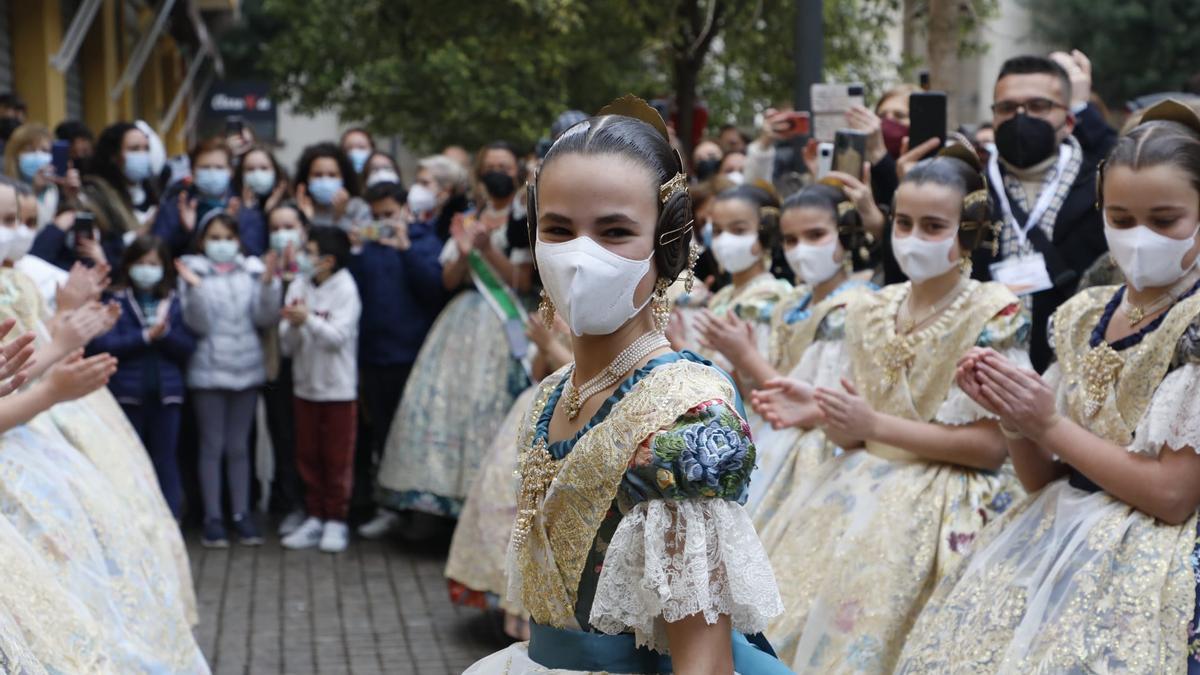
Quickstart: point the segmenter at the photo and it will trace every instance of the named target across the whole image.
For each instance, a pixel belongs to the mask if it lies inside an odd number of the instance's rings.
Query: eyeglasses
[[[995,102],[992,106],[992,110],[995,115],[1007,117],[1017,114],[1022,108],[1029,114],[1036,116],[1046,116],[1055,109],[1068,109],[1067,106],[1047,98],[1036,97],[1023,101],[1004,100]]]

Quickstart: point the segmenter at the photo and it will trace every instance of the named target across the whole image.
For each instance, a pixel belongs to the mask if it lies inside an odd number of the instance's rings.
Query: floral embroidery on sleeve
[[[701,497],[717,497],[738,502],[744,497],[755,462],[755,450],[747,424],[724,401],[708,401],[697,406],[680,417],[672,427],[656,434],[635,453],[631,468],[646,475],[663,496],[670,499],[683,499]]]

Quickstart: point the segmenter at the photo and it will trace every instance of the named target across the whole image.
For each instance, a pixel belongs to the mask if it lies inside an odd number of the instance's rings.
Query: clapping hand
[[[56,307],[58,311],[70,311],[78,308],[89,302],[99,300],[102,293],[109,285],[109,277],[110,267],[106,262],[89,267],[77,261],[70,269],[66,282],[58,287],[56,291]]]
[[[82,357],[82,348],[72,352],[64,359],[49,369],[44,379],[44,384],[52,401],[58,403],[78,399],[104,386],[117,368],[117,359],[107,354],[100,354],[86,359]]]
[[[33,343],[35,338],[34,333],[26,333],[9,341],[0,348],[0,396],[7,396],[24,385],[28,378],[28,371],[34,364],[31,358],[35,350]],[[0,323],[0,338],[7,337],[16,323],[13,318]]]
[[[298,327],[303,325],[307,320],[309,312],[305,302],[301,299],[296,299],[291,304],[284,307],[281,311],[281,316],[293,326]]]
[[[203,282],[198,274],[187,265],[183,260],[177,259],[175,262],[175,266],[178,276],[191,287],[197,287]]]
[[[1056,410],[1054,390],[1034,371],[1017,366],[994,350],[976,348],[971,350],[959,361],[956,380],[964,392],[983,407],[1000,418],[1005,427],[1015,429],[1028,438],[1037,440],[1059,420]]]
[[[792,427],[811,428],[821,423],[822,419],[820,408],[817,404],[813,387],[807,383],[790,378],[779,377],[768,380],[761,388],[751,393],[751,402],[754,410],[776,429]]]
[[[876,435],[877,413],[859,394],[854,386],[844,377],[841,381],[843,390],[820,388],[816,389],[816,399],[827,429],[842,437],[860,439],[870,439]]]
[[[702,344],[707,348],[719,351],[732,361],[740,354],[757,349],[753,325],[736,316],[732,310],[721,318],[706,310],[696,319],[696,325],[701,337]]]

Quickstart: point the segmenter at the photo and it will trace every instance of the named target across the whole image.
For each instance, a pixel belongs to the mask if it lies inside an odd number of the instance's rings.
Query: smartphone
[[[364,240],[375,241],[392,238],[396,235],[396,229],[394,224],[390,221],[376,220],[365,225],[360,229],[360,233]]]
[[[74,235],[76,240],[83,239],[90,239],[94,238],[95,219],[91,212],[79,210],[75,212],[75,218],[71,230]]]
[[[862,131],[846,129],[841,129],[836,132],[833,146],[832,169],[859,178],[862,174],[865,158],[867,134]]]
[[[837,130],[846,126],[846,113],[852,106],[865,106],[864,89],[863,83],[841,83],[839,84],[815,84],[811,85],[812,127],[812,136],[822,142],[833,142]]]
[[[830,142],[821,142],[818,146],[818,165],[817,178],[821,179],[832,170],[832,163],[834,152],[834,144]]]
[[[917,92],[910,95],[909,102],[910,127],[909,132],[909,149],[915,148],[933,137],[939,139],[939,148],[944,145],[947,133],[947,95],[943,92]]]
[[[929,91],[931,87],[931,78],[929,69],[924,69],[919,72],[918,76],[919,88],[925,91]]]
[[[228,136],[241,134],[244,128],[244,122],[241,116],[234,115],[226,118],[225,125],[225,135]]]
[[[806,136],[810,134],[811,130],[811,116],[809,112],[805,111],[790,111],[772,124],[773,130],[783,138],[790,138],[798,136]]]
[[[69,169],[70,157],[69,159],[70,141],[64,140],[55,140],[52,144],[51,154],[55,175],[59,177],[64,177]]]

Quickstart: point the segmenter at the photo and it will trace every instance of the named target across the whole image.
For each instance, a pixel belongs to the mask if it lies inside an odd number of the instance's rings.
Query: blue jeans
[[[155,399],[141,404],[121,404],[122,408],[148,451],[164,497],[176,520],[181,518],[183,492],[177,458],[177,448],[181,416],[181,403],[164,404]]]

